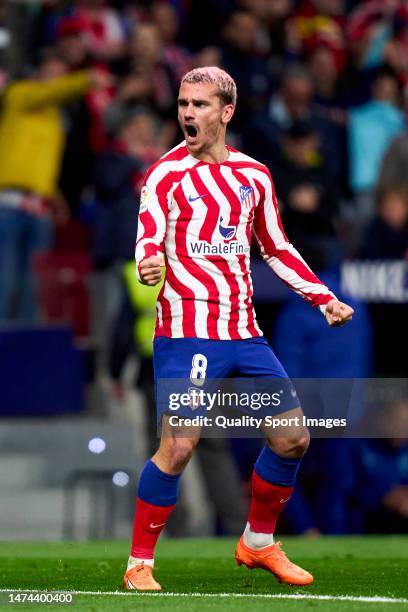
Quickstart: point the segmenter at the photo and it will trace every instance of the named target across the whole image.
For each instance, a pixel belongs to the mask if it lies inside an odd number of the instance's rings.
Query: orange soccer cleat
[[[153,569],[151,566],[140,563],[127,570],[123,580],[125,589],[129,590],[148,591],[158,591],[162,589],[161,585],[153,578]]]
[[[273,573],[280,582],[292,585],[304,586],[313,582],[313,576],[309,573],[290,561],[281,549],[281,541],[262,549],[256,550],[252,549],[245,545],[243,538],[242,536],[236,547],[235,556],[236,561],[239,566],[243,564],[250,569],[261,568]]]

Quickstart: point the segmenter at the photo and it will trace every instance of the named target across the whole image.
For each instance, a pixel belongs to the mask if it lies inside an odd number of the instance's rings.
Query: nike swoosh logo
[[[281,503],[285,503],[291,498],[289,497],[285,499],[281,499],[280,502]]]
[[[156,524],[150,523],[149,528],[154,529],[161,527],[165,525],[165,523],[160,524]]]
[[[209,194],[204,194],[194,197],[190,195],[188,198],[188,201],[191,203],[195,201],[203,198],[207,196]]]

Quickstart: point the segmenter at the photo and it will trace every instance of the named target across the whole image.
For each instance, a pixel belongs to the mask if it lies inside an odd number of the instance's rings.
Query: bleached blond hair
[[[205,67],[195,68],[184,75],[181,80],[181,84],[186,83],[208,83],[216,85],[218,89],[218,94],[223,104],[231,104],[236,107],[237,99],[237,89],[235,81],[227,72],[216,66],[207,66]]]

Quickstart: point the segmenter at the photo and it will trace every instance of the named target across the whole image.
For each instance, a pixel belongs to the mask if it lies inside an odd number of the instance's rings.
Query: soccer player
[[[255,236],[265,260],[278,276],[324,315],[329,325],[339,326],[352,318],[353,310],[334,296],[313,273],[286,237],[280,219],[273,183],[267,167],[225,144],[226,128],[233,115],[237,98],[235,81],[218,67],[202,67],[189,72],[182,78],[178,100],[178,118],[185,140],[160,159],[147,172],[141,196],[136,254],[137,274],[142,283],[153,286],[160,282],[165,265],[165,282],[158,298],[154,350],[155,380],[170,378],[193,380],[197,377],[213,379],[237,375],[245,377],[287,377],[286,373],[264,338],[257,324],[251,300],[250,251],[251,233]],[[307,428],[297,427],[284,438],[266,434],[266,444],[255,463],[252,480],[252,496],[247,525],[234,553],[237,563],[270,571],[282,582],[295,585],[305,585],[314,581],[311,574],[289,561],[273,534],[277,519],[292,494],[300,461],[310,441]],[[182,438],[169,425],[168,417],[163,416],[162,437],[158,451],[144,466],[139,480],[131,551],[124,579],[125,589],[161,590],[153,575],[155,545],[176,503],[179,479],[199,439],[199,431]],[[292,417],[303,416],[299,406],[286,413]]]

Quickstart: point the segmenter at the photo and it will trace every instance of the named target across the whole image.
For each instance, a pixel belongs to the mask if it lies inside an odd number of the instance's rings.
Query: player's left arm
[[[354,310],[349,306],[339,301],[326,285],[315,275],[296,249],[289,241],[284,231],[272,179],[267,170],[259,183],[260,201],[255,211],[253,230],[260,247],[263,258],[282,281],[312,305],[319,308],[324,315],[329,325],[334,326],[340,326],[351,320]]]

